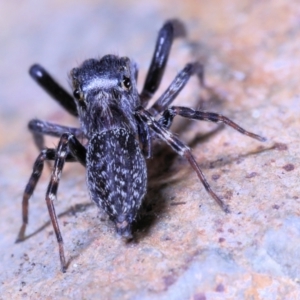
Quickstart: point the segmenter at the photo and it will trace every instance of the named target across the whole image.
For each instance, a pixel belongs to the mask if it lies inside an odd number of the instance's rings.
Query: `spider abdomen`
[[[146,163],[134,135],[124,128],[119,128],[94,134],[89,143],[87,150],[87,182],[92,200],[107,213],[116,225],[117,231],[120,235],[127,237],[131,237],[131,224],[135,219],[137,212],[140,207],[146,191],[147,181]]]

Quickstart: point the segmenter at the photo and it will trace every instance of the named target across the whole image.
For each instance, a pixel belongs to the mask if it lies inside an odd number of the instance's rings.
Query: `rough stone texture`
[[[175,1],[51,1],[28,1],[19,2],[2,1],[0,5],[0,85],[0,163],[1,167],[0,182],[1,215],[0,222],[0,299],[289,299],[300,299],[300,218],[299,197],[300,153],[299,148],[300,8],[297,0],[253,1],[249,0]],[[34,234],[21,244],[14,244],[21,221],[21,196],[37,153],[26,127],[28,120],[35,117],[63,124],[76,124],[76,120],[69,116],[37,86],[25,72],[33,62],[41,62],[63,85],[67,86],[67,72],[84,59],[114,53],[134,57],[140,66],[140,87],[151,57],[157,32],[165,19],[179,16],[186,24],[190,36],[175,43],[160,92],[167,86],[177,72],[189,61],[198,59],[205,64],[207,82],[212,91],[202,91],[193,78],[175,103],[217,111],[228,116],[246,128],[268,138],[268,143],[258,143],[230,129],[203,122],[188,122],[178,119],[172,130],[193,148],[193,152],[215,192],[222,196],[231,207],[232,213],[225,215],[204,190],[186,161],[176,156],[166,146],[158,145],[155,157],[149,164],[149,191],[141,219],[136,226],[136,240],[128,245],[117,237],[112,224],[103,217],[99,218],[96,207],[90,204],[85,184],[85,170],[77,164],[67,166],[61,181],[56,207],[64,239],[66,254],[70,264],[66,274],[60,272],[57,246],[43,197],[50,177],[47,168],[30,203],[30,222],[27,234]],[[52,148],[58,141],[54,139],[47,139],[47,145]]]

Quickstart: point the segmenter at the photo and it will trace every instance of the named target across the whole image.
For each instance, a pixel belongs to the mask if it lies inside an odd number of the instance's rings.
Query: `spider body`
[[[244,134],[261,141],[266,139],[242,128],[224,116],[214,113],[194,110],[189,107],[169,106],[194,73],[203,85],[203,67],[197,63],[189,63],[178,74],[167,89],[150,108],[146,109],[148,102],[159,86],[168,58],[173,39],[184,34],[184,27],[178,20],[166,21],[159,32],[154,53],[142,92],[139,94],[136,87],[138,72],[136,64],[126,57],[107,55],[99,59],[88,59],[80,66],[72,70],[70,75],[73,89],[73,96],[66,92],[40,65],[33,65],[30,69],[30,75],[57,101],[70,113],[80,119],[80,128],[68,127],[38,120],[29,121],[29,127],[40,153],[35,162],[32,174],[23,194],[22,209],[23,223],[16,242],[24,240],[28,217],[29,200],[41,175],[45,161],[54,160],[54,164],[49,185],[46,194],[46,203],[59,246],[61,268],[64,273],[67,266],[64,253],[63,241],[53,203],[56,197],[60,177],[65,162],[78,161],[87,168],[87,186],[92,200],[107,213],[115,225],[117,233],[127,239],[132,238],[132,224],[135,220],[146,192],[147,178],[146,159],[152,156],[152,139],[154,135],[172,147],[175,152],[186,158],[209,194],[213,197],[225,212],[229,212],[228,206],[213,192],[188,147],[169,131],[173,120],[176,115],[191,119],[224,123]],[[43,134],[61,138],[56,149],[44,149]],[[81,138],[87,140],[86,145],[79,142]],[[161,113],[160,119],[155,118]]]
[[[77,109],[84,134],[88,138],[87,153],[87,186],[92,200],[106,212],[115,223],[118,234],[128,238],[131,237],[131,225],[135,218],[146,192],[147,176],[145,159],[135,138],[138,134],[137,129],[137,123],[133,113],[136,107],[141,105],[135,82],[135,65],[131,63],[129,59],[111,55],[107,55],[99,60],[90,59],[84,62],[81,67],[72,70],[71,75],[75,98],[77,99]]]

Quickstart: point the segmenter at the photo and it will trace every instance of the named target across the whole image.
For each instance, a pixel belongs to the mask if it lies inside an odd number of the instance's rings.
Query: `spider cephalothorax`
[[[76,100],[79,117],[84,134],[89,138],[96,132],[113,128],[126,128],[132,133],[136,132],[136,122],[132,112],[141,104],[136,87],[136,80],[134,76],[136,68],[127,57],[119,57],[112,55],[107,55],[99,60],[93,59],[87,60],[78,68],[73,69],[71,72],[72,83],[74,92],[73,93]]]

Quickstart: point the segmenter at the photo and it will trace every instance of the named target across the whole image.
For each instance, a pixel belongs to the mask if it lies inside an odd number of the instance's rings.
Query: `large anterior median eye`
[[[131,86],[131,81],[129,77],[125,76],[123,76],[122,85],[123,88],[127,90],[130,90]]]

